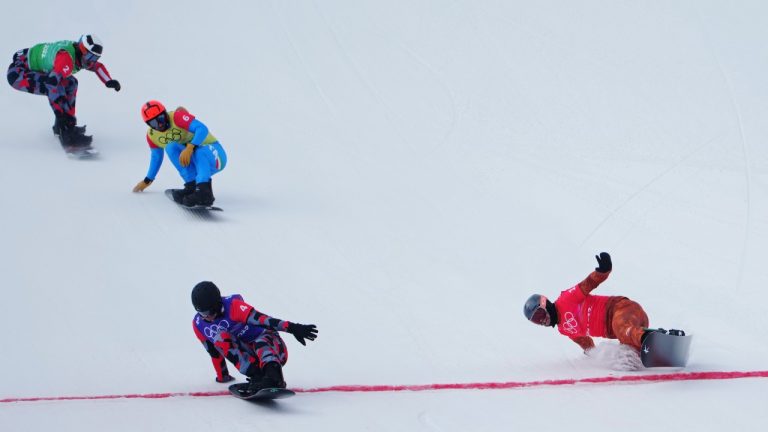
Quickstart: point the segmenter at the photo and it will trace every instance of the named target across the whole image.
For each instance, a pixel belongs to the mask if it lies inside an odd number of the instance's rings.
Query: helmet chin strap
[[[557,310],[554,304],[547,299],[546,302],[546,309],[550,317],[550,325],[551,327],[555,327],[557,325],[558,321],[558,317]]]

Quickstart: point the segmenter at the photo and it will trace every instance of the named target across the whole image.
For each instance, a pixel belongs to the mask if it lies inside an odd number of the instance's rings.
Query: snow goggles
[[[214,312],[210,311],[205,311],[207,312],[197,312],[205,319],[210,320],[215,317],[216,314]]]
[[[218,313],[214,310],[201,311],[197,310],[198,314],[205,319],[210,320],[214,318],[217,314]]]
[[[95,64],[100,59],[100,55],[95,53],[89,52],[87,52],[82,55],[82,63],[85,68],[89,68]]]
[[[536,324],[545,326],[549,324],[549,314],[545,308],[539,306],[533,313],[531,316],[530,321]]]
[[[158,115],[146,121],[146,124],[152,128],[159,131],[163,131],[167,130],[170,125],[169,117],[167,112],[163,112]]]

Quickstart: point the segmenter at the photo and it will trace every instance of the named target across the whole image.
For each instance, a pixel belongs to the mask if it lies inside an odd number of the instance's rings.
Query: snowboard
[[[173,200],[173,196],[172,193],[173,189],[166,189],[165,194],[169,199],[180,207],[188,210],[197,211],[223,211],[223,209],[219,207],[213,206],[206,206],[202,205],[192,206],[186,206],[177,202]]]
[[[71,159],[77,159],[81,160],[86,159],[92,159],[98,156],[99,152],[94,148],[90,146],[84,147],[77,147],[63,146],[64,150],[67,156]]]
[[[646,367],[686,367],[688,360],[692,336],[686,335],[684,331],[671,329],[668,333],[662,329],[651,333],[645,338],[640,351],[642,364]]]
[[[240,399],[246,400],[259,401],[279,399],[282,399],[294,396],[296,394],[292,390],[280,388],[270,388],[262,389],[255,393],[251,394],[247,393],[248,383],[237,383],[229,386],[229,390],[232,395]]]

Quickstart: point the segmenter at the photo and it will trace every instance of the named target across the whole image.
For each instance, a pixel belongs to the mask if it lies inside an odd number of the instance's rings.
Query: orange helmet
[[[156,100],[151,100],[142,105],[142,118],[145,123],[152,119],[166,112],[166,109],[162,103]]]

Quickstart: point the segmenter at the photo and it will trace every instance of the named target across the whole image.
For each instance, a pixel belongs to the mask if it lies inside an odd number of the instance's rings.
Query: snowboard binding
[[[684,330],[673,329],[667,330],[659,328],[660,329],[646,329],[642,337],[642,344],[640,352],[642,364],[646,367],[684,367],[687,365],[692,337],[687,335]]]

